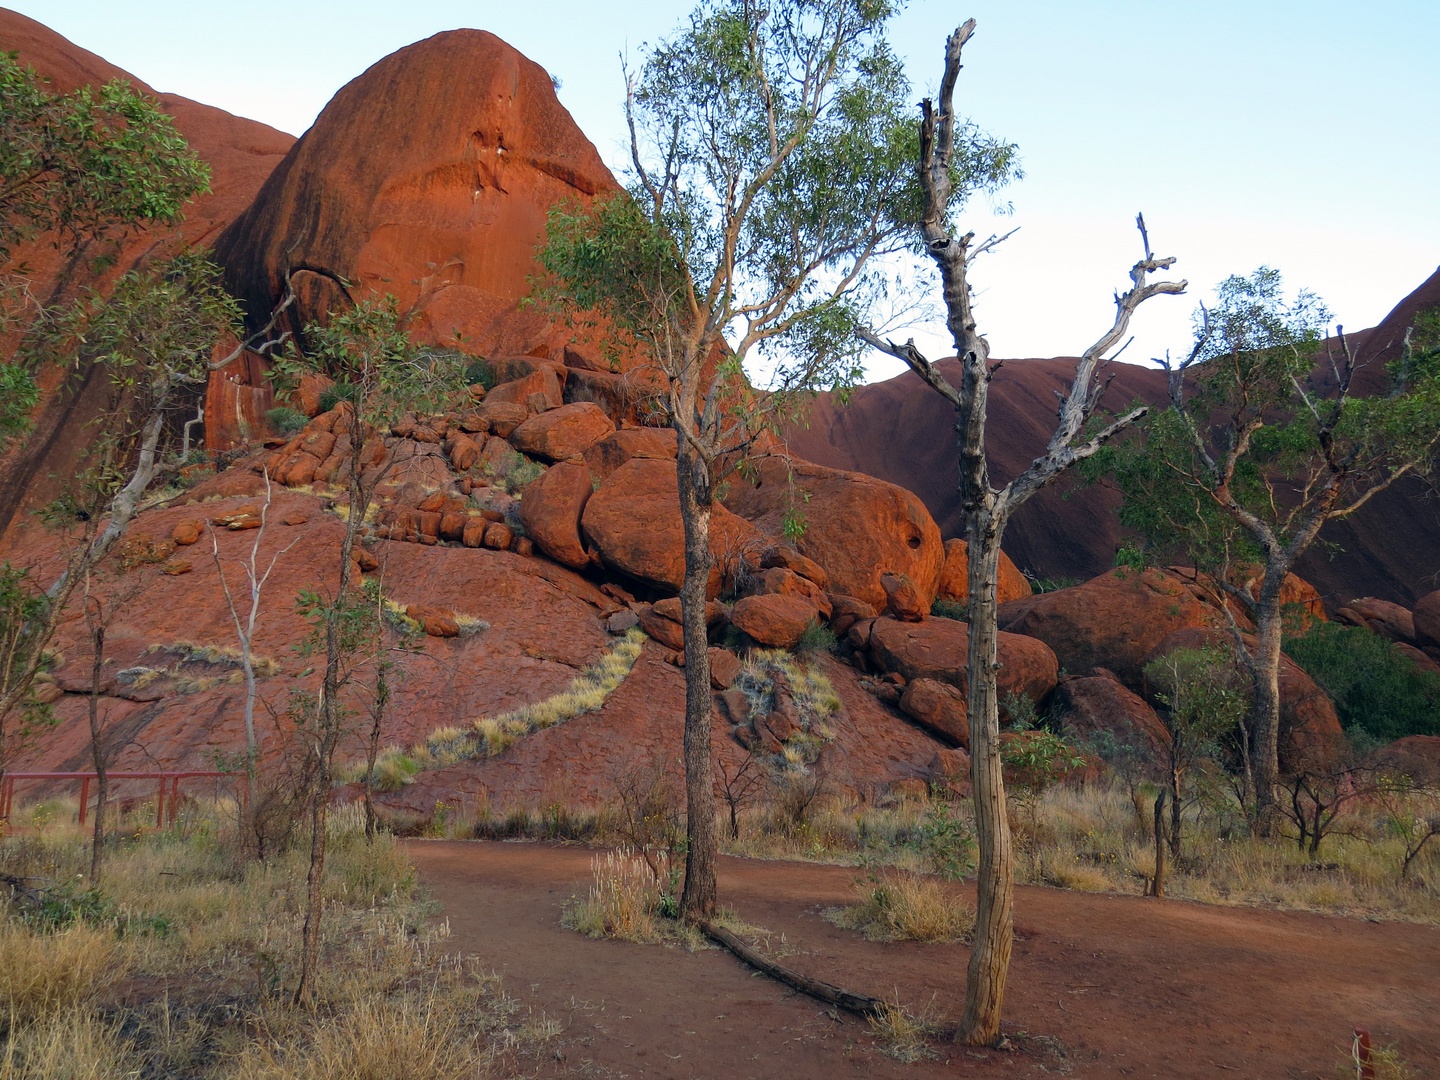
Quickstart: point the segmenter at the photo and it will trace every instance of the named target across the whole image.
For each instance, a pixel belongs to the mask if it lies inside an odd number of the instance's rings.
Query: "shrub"
[[[966,621],[968,617],[967,605],[962,602],[936,597],[932,603],[931,610],[931,616],[953,619],[959,621]]]
[[[837,639],[833,631],[813,619],[804,629],[793,650],[798,655],[804,657],[820,653],[826,653],[834,650]]]
[[[618,851],[592,857],[593,882],[586,899],[572,901],[564,917],[564,924],[591,937],[609,937],[640,942],[654,941],[660,936],[655,916],[661,902],[660,885],[647,862],[631,849],[623,848]]]
[[[960,899],[949,894],[938,881],[919,875],[897,871],[888,871],[866,881],[857,882],[856,887],[863,897],[860,903],[843,909],[830,909],[824,913],[827,920],[840,927],[857,930],[873,941],[907,940],[934,943],[958,942],[968,936],[974,928],[974,912]]]
[[[1365,628],[1343,626],[1335,623],[1318,623],[1306,634],[1287,640],[1284,651],[1321,686],[1334,702],[1343,727],[1357,727],[1385,743],[1410,734],[1440,735],[1440,676],[1421,669],[1382,638]]]
[[[293,408],[286,406],[279,406],[268,410],[265,414],[265,419],[272,429],[284,435],[292,435],[303,429],[309,421],[304,414]]]
[[[497,381],[496,373],[492,365],[482,358],[477,358],[467,365],[464,374],[466,385],[481,385],[488,391],[496,385]]]
[[[319,399],[319,408],[321,412],[327,412],[333,409],[343,401],[353,404],[357,402],[360,394],[360,387],[344,381],[335,383],[321,392]]]

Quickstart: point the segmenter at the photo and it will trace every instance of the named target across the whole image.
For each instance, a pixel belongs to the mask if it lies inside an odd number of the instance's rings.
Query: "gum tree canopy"
[[[551,212],[537,295],[604,339],[611,350],[632,352],[651,366],[661,411],[678,433],[677,479],[687,549],[682,600],[687,691],[685,738],[688,849],[682,909],[687,918],[705,918],[715,909],[715,812],[710,753],[710,693],[704,605],[711,560],[708,539],[713,500],[726,466],[751,449],[758,434],[817,388],[844,389],[860,378],[859,346],[853,330],[886,290],[875,259],[914,244],[914,223],[923,205],[914,169],[916,131],[907,119],[911,90],[883,32],[896,6],[885,0],[716,0],[700,5],[677,35],[646,51],[643,66],[627,78],[627,116],[632,137],[628,191],[590,204],[561,206]],[[1003,184],[1014,171],[1014,148],[962,124],[954,160],[953,200]],[[758,350],[769,373],[764,395],[752,392],[742,365]]]

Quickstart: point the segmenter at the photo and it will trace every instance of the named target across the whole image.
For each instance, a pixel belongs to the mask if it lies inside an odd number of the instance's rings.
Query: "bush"
[[[1333,700],[1343,727],[1357,727],[1385,743],[1411,734],[1440,735],[1440,676],[1421,669],[1379,636],[1366,629],[1319,622],[1308,633],[1286,641],[1285,652],[1311,676]]]
[[[304,414],[293,408],[286,406],[279,406],[268,410],[265,414],[265,419],[272,429],[283,435],[292,435],[299,432],[306,426],[308,419]]]
[[[812,620],[805,628],[797,641],[793,651],[800,656],[831,652],[835,648],[837,639],[833,631],[816,620]]]
[[[905,872],[887,872],[868,882],[857,882],[857,888],[862,894],[862,902],[848,908],[826,910],[824,918],[838,926],[859,931],[870,940],[879,941],[907,940],[936,943],[960,941],[970,934],[974,926],[974,912],[960,899],[949,894],[936,880]]]
[[[488,391],[496,385],[497,377],[494,368],[484,358],[477,358],[466,367],[464,377],[467,385],[481,385]]]
[[[319,406],[320,412],[327,412],[335,408],[342,401],[354,404],[358,399],[360,392],[360,387],[347,382],[337,382],[322,391],[319,398]]]
[[[959,621],[967,621],[968,617],[967,604],[962,602],[936,597],[932,603],[931,610],[931,616],[953,619]]]

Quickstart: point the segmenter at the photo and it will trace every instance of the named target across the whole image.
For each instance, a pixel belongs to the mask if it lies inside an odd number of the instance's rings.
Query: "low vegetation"
[[[279,1080],[395,1077],[441,1080],[515,1069],[559,1033],[556,1023],[528,1012],[504,992],[500,978],[446,953],[447,926],[430,921],[432,912],[400,848],[386,835],[365,843],[358,813],[344,811],[331,816],[322,961],[313,1009],[291,1006],[303,914],[305,861],[299,849],[283,852],[266,862],[244,860],[235,841],[231,806],[191,805],[170,830],[149,833],[137,827],[143,816],[118,823],[102,892],[79,876],[88,864],[88,838],[72,825],[73,803],[33,806],[0,843],[0,881],[6,882],[0,933],[0,1074],[6,1080],[191,1077],[221,1080]]]
[[[831,908],[824,913],[827,920],[838,926],[859,931],[871,941],[914,941],[932,943],[951,943],[964,940],[974,927],[974,910],[934,878],[906,871],[887,870],[858,881],[856,887],[862,898],[859,903],[845,908]]]

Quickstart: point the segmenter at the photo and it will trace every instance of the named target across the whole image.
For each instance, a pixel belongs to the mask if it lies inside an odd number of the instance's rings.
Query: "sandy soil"
[[[564,901],[588,887],[591,851],[543,844],[410,841],[408,850],[452,926],[454,945],[506,975],[509,992],[565,1024],[555,1059],[540,1064],[545,1076],[786,1078],[1070,1075],[1078,1077],[1275,1077],[1331,1080],[1353,1027],[1369,1027],[1380,1042],[1395,1040],[1423,1077],[1440,1074],[1440,930],[1417,926],[1026,887],[1017,890],[1017,944],[1010,979],[1005,1026],[1019,1052],[974,1051],[939,1041],[937,1061],[903,1066],[880,1053],[863,1020],[828,1013],[816,1002],[751,972],[728,953],[587,939],[558,925]],[[820,919],[823,908],[852,902],[853,869],[725,857],[720,864],[721,901],[747,922],[771,930],[771,952],[805,973],[916,1008],[931,1003],[952,1026],[962,1001],[967,950],[964,946],[871,943]]]

